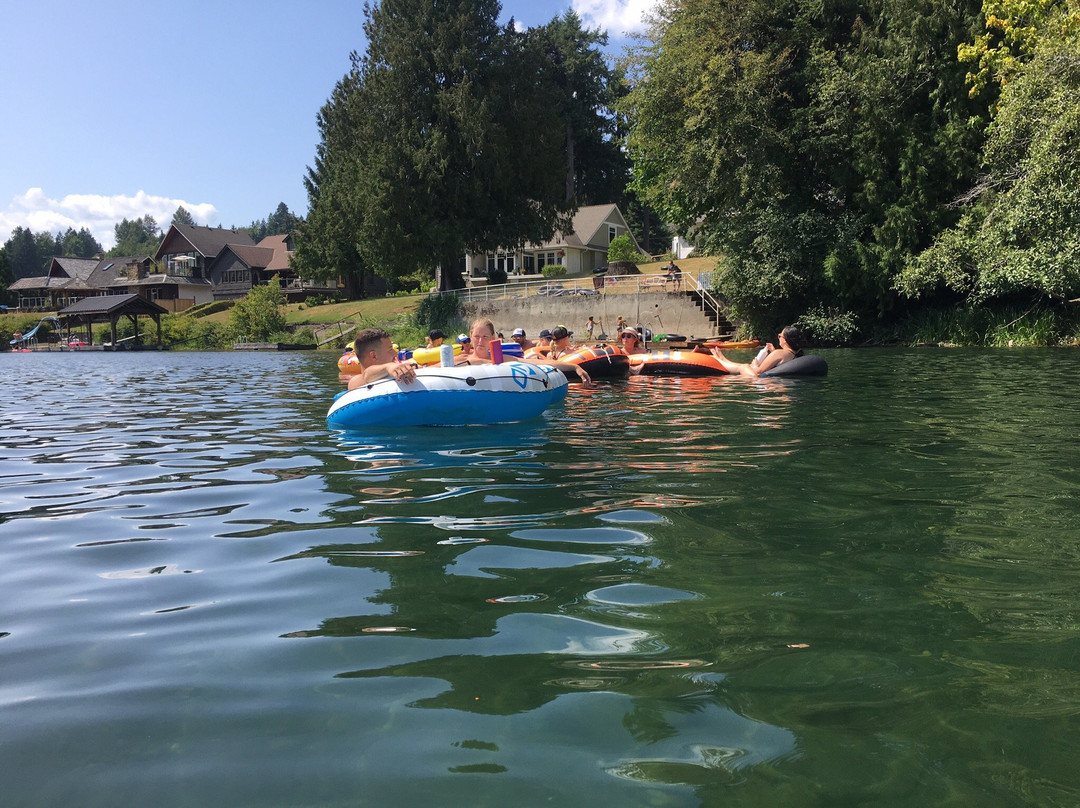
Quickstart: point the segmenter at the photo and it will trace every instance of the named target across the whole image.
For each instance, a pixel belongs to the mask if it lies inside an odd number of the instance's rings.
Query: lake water
[[[572,388],[565,404],[524,425],[347,436],[327,430],[323,417],[339,383],[333,354],[0,354],[0,803],[12,806],[601,806],[956,806],[1077,805],[1080,796],[1080,351],[866,350],[826,352],[831,376],[821,380],[639,379]]]

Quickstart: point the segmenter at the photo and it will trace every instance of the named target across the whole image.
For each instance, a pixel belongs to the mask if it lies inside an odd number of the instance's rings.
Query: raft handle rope
[[[434,378],[447,379],[455,381],[463,381],[468,387],[474,387],[480,381],[487,381],[500,380],[500,377],[494,377],[490,379],[478,379],[472,376],[462,377],[454,375],[430,373],[425,373],[423,378]],[[550,387],[550,382],[546,375],[540,376],[533,376],[532,374],[523,376],[526,382],[537,382],[544,388]],[[367,390],[371,390],[377,386],[383,384],[398,381],[390,376],[379,379],[362,386]],[[543,366],[550,369],[550,366]]]

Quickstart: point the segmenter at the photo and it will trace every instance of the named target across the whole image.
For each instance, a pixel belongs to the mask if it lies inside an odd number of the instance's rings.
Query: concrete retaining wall
[[[564,325],[575,333],[575,340],[585,340],[585,324],[590,314],[597,323],[594,338],[605,332],[612,339],[619,315],[632,325],[641,325],[656,334],[678,334],[689,337],[716,337],[717,333],[709,318],[685,295],[663,291],[650,291],[641,293],[605,294],[597,297],[571,296],[548,297],[539,295],[518,299],[471,302],[463,304],[467,323],[477,317],[488,317],[508,340],[514,327],[525,328],[528,337],[535,339],[541,329]]]

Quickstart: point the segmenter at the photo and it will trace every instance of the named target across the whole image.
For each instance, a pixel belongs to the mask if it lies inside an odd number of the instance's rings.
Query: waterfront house
[[[490,254],[465,256],[465,277],[469,280],[486,277],[489,270],[502,269],[509,275],[538,275],[544,266],[551,264],[566,266],[567,275],[586,275],[607,265],[608,246],[616,237],[628,234],[634,238],[627,223],[616,203],[581,207],[574,216],[569,231],[555,233],[553,238],[541,244],[529,244],[520,249],[496,251]]]
[[[18,279],[9,286],[9,291],[18,295],[20,310],[54,310],[64,307],[96,293],[95,288],[90,285],[90,278],[99,264],[99,259],[87,258],[53,257],[45,275]]]

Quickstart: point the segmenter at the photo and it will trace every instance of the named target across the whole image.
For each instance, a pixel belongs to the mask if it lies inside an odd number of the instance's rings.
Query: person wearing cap
[[[624,352],[629,356],[649,353],[643,344],[640,333],[634,328],[630,326],[624,326],[619,333],[619,342]],[[629,370],[630,375],[639,375],[644,367],[641,363],[630,365]]]
[[[463,333],[458,335],[457,341],[462,347],[461,357],[466,357],[473,354],[474,350],[470,336]],[[459,360],[456,364],[462,364]]]
[[[409,384],[416,380],[415,366],[410,362],[398,362],[396,349],[389,334],[384,329],[370,328],[359,331],[353,343],[353,350],[363,371],[353,375],[347,388],[351,390],[386,377],[391,377],[403,384]]]
[[[570,338],[574,332],[568,330],[564,325],[557,325],[551,332],[552,341],[549,356],[550,359],[557,359],[561,356],[572,352],[573,349],[570,343]]]
[[[484,318],[477,318],[473,323],[471,329],[471,339],[473,346],[473,354],[467,357],[458,357],[456,364],[491,364],[490,345],[496,337],[496,331],[491,320]],[[550,359],[542,356],[527,358],[523,361],[534,361],[538,363],[552,366],[565,372],[575,372],[585,386],[591,386],[592,382],[591,378],[585,369],[572,363]]]
[[[542,329],[538,335],[539,344],[538,347],[546,348],[550,348],[552,340],[552,335],[550,329]]]
[[[446,337],[445,333],[438,329],[432,329],[428,335],[428,347],[440,347]]]
[[[622,329],[619,335],[620,345],[627,355],[643,354],[647,352],[642,342],[640,333],[633,327],[627,326]]]
[[[527,338],[525,330],[521,328],[515,328],[510,339],[522,347],[523,352],[528,350],[536,346],[535,342]]]

